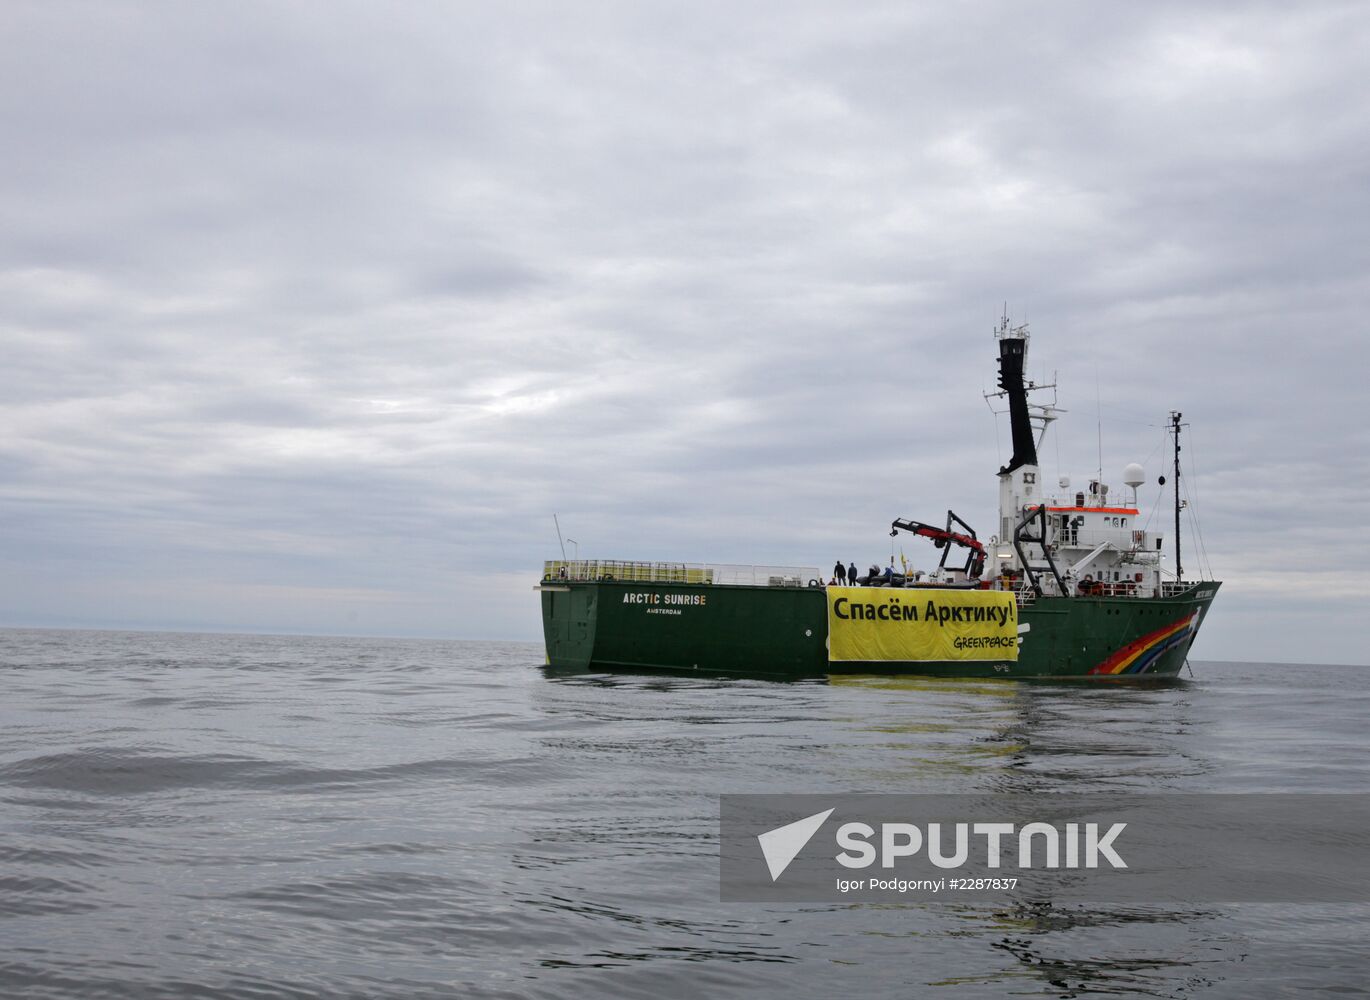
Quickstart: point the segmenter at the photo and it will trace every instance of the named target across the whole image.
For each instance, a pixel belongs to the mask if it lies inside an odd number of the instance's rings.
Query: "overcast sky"
[[[1370,243],[1370,9],[1363,4],[821,3],[8,3],[0,7],[0,204],[0,624],[539,638],[536,576],[558,549],[553,513],[582,556],[809,565],[887,560],[892,517],[940,520],[949,506],[990,536],[1009,433],[980,396],[994,381],[994,322],[1003,308],[1032,323],[1031,374],[1058,378],[1065,415],[1041,453],[1046,474],[1084,480],[1099,466],[1118,492],[1124,463],[1146,463],[1140,506],[1164,526],[1165,414],[1179,408],[1192,426],[1184,458],[1210,564],[1225,585],[1194,651],[1197,658],[1367,663],[1367,325]],[[902,548],[917,565],[936,555],[909,540]]]

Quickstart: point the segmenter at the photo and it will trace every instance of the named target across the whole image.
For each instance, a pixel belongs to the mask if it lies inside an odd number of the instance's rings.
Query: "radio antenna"
[[[555,513],[554,512],[553,516],[558,536],[562,558],[563,562],[567,561],[565,551],[563,538],[559,526],[559,522]]]
[[[1096,385],[1096,417],[1098,460],[1097,482],[1102,483],[1103,479],[1102,472],[1102,422],[1101,399],[1099,384],[1098,366],[1096,361],[1095,365]]]

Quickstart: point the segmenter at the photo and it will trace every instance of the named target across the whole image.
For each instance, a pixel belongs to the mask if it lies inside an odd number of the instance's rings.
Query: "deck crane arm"
[[[931,539],[936,547],[944,549],[938,568],[944,567],[953,544],[969,550],[964,568],[969,577],[978,577],[982,573],[986,554],[985,546],[979,542],[973,529],[952,510],[948,510],[945,527],[940,528],[936,526],[903,518],[895,519],[892,523],[890,535],[895,536],[901,529],[915,535]],[[959,525],[965,532],[953,530],[953,525]]]

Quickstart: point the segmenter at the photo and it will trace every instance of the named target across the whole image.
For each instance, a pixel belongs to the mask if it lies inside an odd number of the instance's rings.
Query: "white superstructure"
[[[1110,497],[1109,485],[1093,479],[1085,489],[1071,490],[1070,479],[1060,479],[1053,490],[1046,488],[1036,454],[1046,430],[1060,412],[1054,404],[1037,404],[1026,399],[1029,392],[1055,388],[1022,381],[1029,337],[1026,324],[1011,327],[1006,318],[995,333],[1001,345],[1001,391],[993,396],[1008,396],[1015,433],[1014,457],[1000,472],[999,530],[991,540],[985,573],[1007,589],[1034,589],[1043,594],[1094,594],[1147,597],[1159,595],[1164,589],[1161,566],[1163,535],[1144,529],[1136,504],[1136,488],[1144,482],[1143,469],[1134,463],[1124,468],[1123,483],[1131,489],[1131,498]]]

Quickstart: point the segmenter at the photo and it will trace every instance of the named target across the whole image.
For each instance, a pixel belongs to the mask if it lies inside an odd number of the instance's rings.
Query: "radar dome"
[[[1135,489],[1145,482],[1145,474],[1142,465],[1135,463],[1129,463],[1123,471],[1123,480],[1126,485]]]

